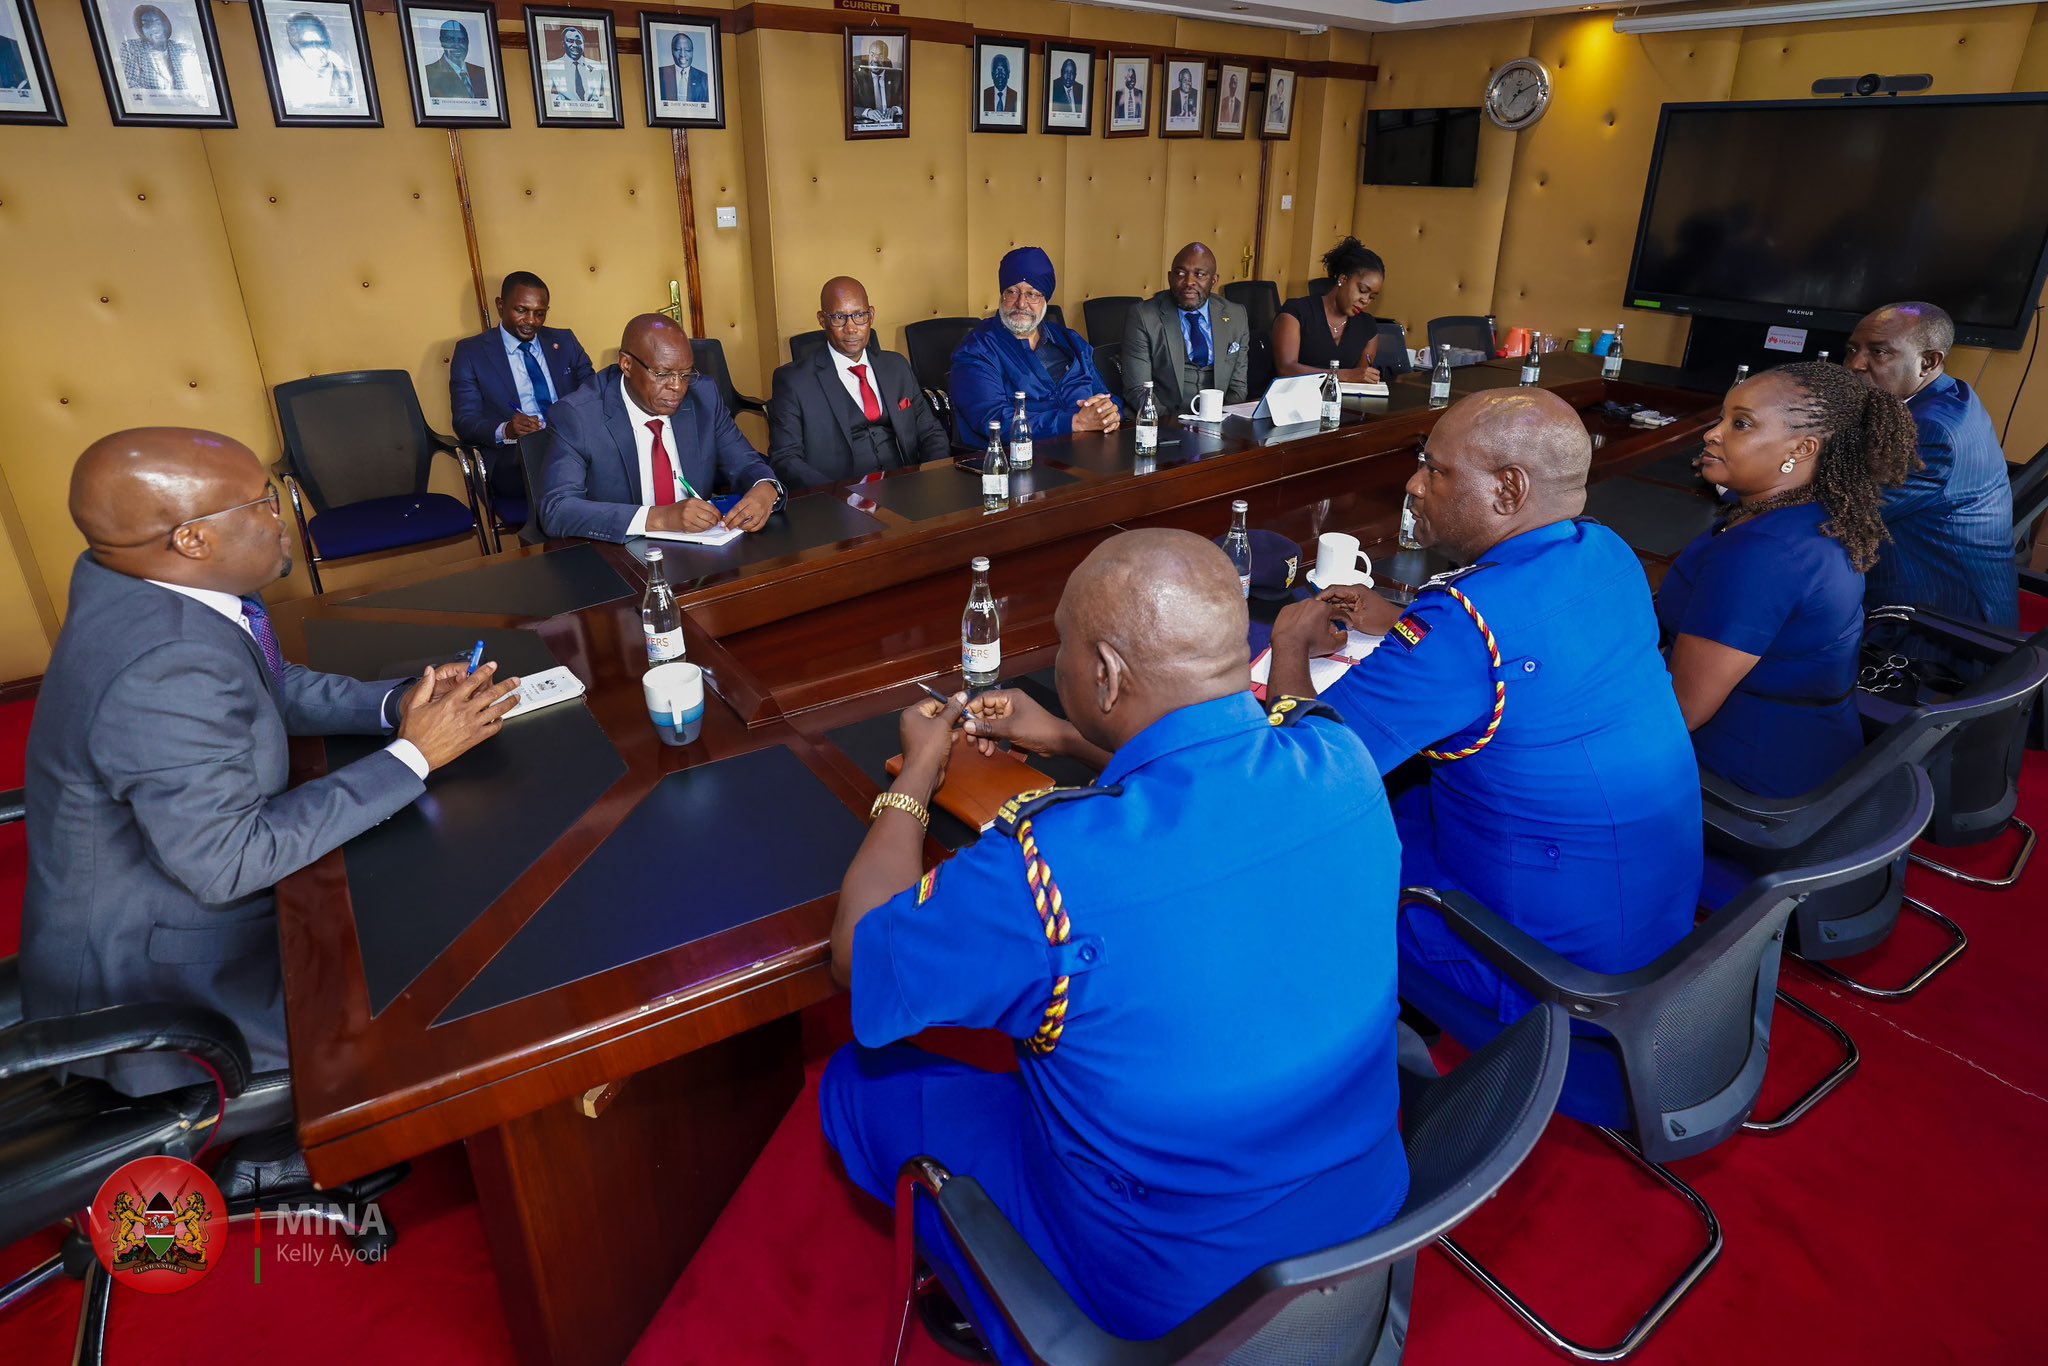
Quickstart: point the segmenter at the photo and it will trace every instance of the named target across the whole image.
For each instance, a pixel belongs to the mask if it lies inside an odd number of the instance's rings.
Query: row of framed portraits
[[[1046,89],[1039,103],[1041,132],[1084,135],[1093,133],[1098,102],[1104,107],[1104,137],[1145,137],[1152,132],[1154,60],[1148,55],[1111,52],[1101,58],[1093,48],[1046,43]],[[1209,85],[1210,62],[1206,58],[1167,56],[1158,64],[1162,77],[1156,93],[1159,137],[1244,138],[1251,105],[1251,66],[1225,61],[1216,64],[1213,92]],[[1031,105],[1028,44],[1000,38],[976,38],[972,124],[975,132],[1025,133]],[[1283,139],[1290,137],[1297,72],[1283,67],[1267,67],[1266,100],[1259,125],[1261,137]],[[872,54],[882,34],[848,31],[849,92],[860,84],[863,54]],[[891,135],[859,128],[849,109],[848,136]],[[901,33],[901,50],[907,78],[908,34]],[[893,135],[907,134],[908,109],[902,111],[902,128]],[[1096,68],[1103,68],[1098,96]]]
[[[208,0],[82,0],[112,118],[117,125],[233,128],[236,120]],[[381,127],[383,121],[360,0],[250,0],[267,91],[278,126]],[[415,122],[421,127],[508,127],[509,117],[495,8],[485,0],[396,0]],[[544,127],[623,127],[614,15],[608,11],[526,5],[524,13],[538,123]],[[646,119],[650,126],[723,128],[725,123],[720,19],[644,10],[640,14]],[[62,123],[64,118],[32,0],[0,0],[0,123]]]

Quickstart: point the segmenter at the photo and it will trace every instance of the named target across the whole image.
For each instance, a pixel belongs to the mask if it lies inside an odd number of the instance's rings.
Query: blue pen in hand
[[[482,662],[485,649],[485,640],[479,639],[475,644],[468,661],[467,674],[473,674]]]

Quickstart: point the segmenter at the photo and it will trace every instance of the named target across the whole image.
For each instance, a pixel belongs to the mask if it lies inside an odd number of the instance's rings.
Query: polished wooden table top
[[[315,1177],[330,1184],[464,1137],[798,1010],[830,993],[826,943],[834,898],[828,892],[641,955],[476,1012],[449,1009],[666,777],[779,747],[801,764],[788,770],[864,818],[875,784],[825,736],[837,727],[915,702],[919,679],[955,682],[969,558],[988,554],[1002,605],[1006,671],[1013,677],[1051,662],[1052,612],[1069,571],[1102,539],[1130,526],[1170,525],[1220,536],[1236,496],[1251,502],[1250,524],[1292,536],[1309,552],[1322,531],[1357,533],[1386,564],[1415,450],[1438,416],[1426,404],[1426,374],[1397,378],[1389,398],[1352,406],[1336,432],[1277,430],[1233,418],[1215,432],[1165,426],[1156,463],[1139,466],[1129,431],[1039,443],[1039,477],[1005,510],[989,515],[960,491],[976,477],[946,462],[797,496],[778,530],[707,555],[665,548],[685,611],[688,658],[704,667],[710,687],[702,739],[687,748],[662,747],[646,718],[639,683],[646,664],[636,605],[644,574],[633,548],[555,542],[278,608],[275,620],[288,654],[299,661],[391,628],[437,628],[450,658],[483,632],[518,632],[587,682],[587,712],[610,755],[534,775],[511,775],[489,755],[519,726],[434,775],[420,804],[283,882],[278,899],[300,1131]],[[1597,444],[1595,476],[1664,516],[1666,494],[1690,509],[1705,502],[1683,458],[1713,418],[1714,397],[1667,387],[1668,372],[1632,365],[1620,381],[1601,381],[1592,357],[1547,356],[1544,383],[1583,411]],[[368,971],[363,954],[441,906],[405,902],[482,887],[476,914],[442,915],[444,942],[413,972]],[[670,845],[648,849],[644,894],[684,899],[723,850],[678,828]],[[546,826],[501,840],[478,859],[474,820],[517,776]],[[383,887],[376,905],[356,905],[348,869],[401,849],[423,850],[419,889]],[[1668,428],[1644,431],[1598,410],[1610,398],[1685,414]],[[803,858],[807,836],[774,803],[732,817],[780,831],[792,859]],[[1508,362],[1458,371],[1459,392],[1516,383]],[[293,751],[299,779],[326,770],[329,745],[300,740]],[[539,567],[572,566],[538,590],[507,565],[568,553]],[[616,595],[562,612],[544,605],[607,591]],[[431,851],[471,850],[452,868]],[[646,914],[624,896],[610,914]],[[1654,578],[1665,557],[1644,555]]]

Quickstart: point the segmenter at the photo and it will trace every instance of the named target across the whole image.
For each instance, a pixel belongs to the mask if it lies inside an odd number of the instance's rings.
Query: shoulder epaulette
[[[1344,717],[1333,707],[1317,699],[1283,695],[1268,708],[1267,717],[1269,725],[1276,727],[1292,726],[1309,717],[1321,717],[1344,725]]]
[[[1417,589],[1418,594],[1429,589],[1445,587],[1482,570],[1493,567],[1492,562],[1482,562],[1456,569],[1445,571],[1431,577]]]
[[[1124,792],[1120,784],[1107,785],[1057,786],[1026,791],[1006,801],[999,810],[994,822],[995,828],[1014,838],[1020,825],[1048,808],[1068,801],[1102,795],[1119,796]]]

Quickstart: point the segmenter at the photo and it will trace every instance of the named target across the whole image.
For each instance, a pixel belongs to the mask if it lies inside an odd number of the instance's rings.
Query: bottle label
[[[985,498],[1008,498],[1008,477],[1004,474],[990,474],[984,473],[981,478],[982,493]]]
[[[1033,462],[1033,446],[1030,440],[1022,440],[1012,442],[1009,457],[1012,468],[1029,468]]]
[[[963,666],[965,672],[977,675],[993,675],[999,673],[1001,664],[1001,648],[999,640],[982,644],[963,642]]]
[[[1451,391],[1451,384],[1448,378],[1432,381],[1430,392],[1430,399],[1448,399]]]
[[[1521,383],[1528,384],[1536,382],[1540,377],[1540,368],[1536,365],[1524,365],[1520,372]]]
[[[1244,597],[1248,599],[1250,591],[1251,581],[1251,576],[1248,570],[1240,572],[1239,576],[1240,580],[1241,591]]]
[[[1620,355],[1611,352],[1603,359],[1602,374],[1603,378],[1613,378],[1618,377],[1623,359]]]
[[[1321,412],[1321,418],[1323,422],[1334,423],[1341,422],[1342,412],[1342,402],[1326,400],[1322,403]]]
[[[683,658],[685,653],[683,631],[679,627],[666,632],[648,631],[645,635],[649,664],[657,664]]]
[[[1136,428],[1136,447],[1139,451],[1148,452],[1155,448],[1158,440],[1158,430],[1156,425],[1148,425],[1141,423]]]

